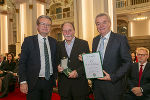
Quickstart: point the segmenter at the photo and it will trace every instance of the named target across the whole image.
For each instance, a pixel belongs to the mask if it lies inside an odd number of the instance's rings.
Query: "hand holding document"
[[[93,78],[99,78],[104,77],[103,72],[101,60],[100,53],[99,52],[95,52],[95,53],[84,54],[82,55],[83,59],[83,61],[85,69],[86,76],[88,79]]]

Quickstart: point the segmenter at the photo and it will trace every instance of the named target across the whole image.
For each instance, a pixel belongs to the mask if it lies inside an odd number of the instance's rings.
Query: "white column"
[[[94,36],[94,25],[93,10],[93,0],[77,0],[75,1],[74,10],[75,8],[74,13],[74,20],[76,31],[76,33],[77,31],[76,36],[80,38],[88,41],[88,42],[91,50],[92,46],[91,48],[92,44],[92,39]]]
[[[24,37],[27,36],[27,18],[26,5],[27,7],[26,3],[22,3],[21,5],[20,3],[20,20],[19,18],[20,22],[21,34],[21,45],[24,40]]]
[[[21,35],[20,32],[21,34],[20,29],[20,19],[19,21],[20,17],[19,14],[20,16],[19,11],[19,3],[16,7],[16,29],[17,37],[16,50],[16,55],[18,55],[21,51]]]
[[[133,28],[133,24],[130,20],[129,22],[128,27],[128,36],[131,37],[132,37],[133,33],[132,32]]]
[[[0,36],[1,34],[0,38],[1,36],[0,42],[1,40],[0,44],[1,42],[1,51],[0,52],[1,54],[8,53],[8,24],[7,15],[5,14],[0,14]]]
[[[95,22],[95,18],[98,14],[102,13],[107,12],[108,8],[107,10],[107,0],[93,0],[93,9],[94,23],[94,36],[97,36],[99,34],[96,27]]]
[[[13,22],[12,17],[9,13],[8,20],[8,38],[9,42],[8,40],[8,45],[14,44],[14,38],[13,34],[14,36],[13,31]]]
[[[116,9],[116,0],[108,0],[108,13],[111,19],[111,27],[112,31],[117,32],[117,22]]]

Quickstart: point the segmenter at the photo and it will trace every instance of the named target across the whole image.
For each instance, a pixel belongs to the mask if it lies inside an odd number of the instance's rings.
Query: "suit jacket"
[[[60,60],[64,57],[67,57],[69,59],[68,63],[68,67],[72,70],[77,70],[78,76],[77,78],[73,79],[68,78],[64,73],[59,73],[58,76],[58,87],[60,96],[67,96],[71,93],[68,92],[72,91],[74,96],[80,96],[88,94],[88,82],[86,78],[84,69],[83,62],[79,61],[78,58],[79,54],[85,53],[89,53],[89,49],[88,42],[77,38],[76,37],[71,51],[70,57],[68,57],[65,46],[65,41],[60,42],[58,46],[58,60],[60,64]]]
[[[143,91],[143,96],[145,96],[149,98],[150,100],[150,63],[147,63],[143,71],[142,76],[140,82],[140,87],[142,87]],[[131,66],[131,68],[129,74],[128,82],[129,90],[130,90],[134,87],[138,87],[139,77],[139,67],[138,63],[133,63]]]
[[[123,78],[128,70],[130,66],[131,62],[131,57],[129,51],[129,47],[127,39],[125,36],[111,32],[108,43],[106,48],[104,57],[103,62],[103,70],[105,70],[109,75],[110,73],[111,81],[112,82],[107,81],[103,81],[97,80],[98,79],[93,80],[93,87],[99,86],[104,84],[108,84],[109,85],[107,86],[112,85],[108,88],[113,89],[114,87],[115,92],[121,93],[122,90],[123,92],[123,86],[122,82]],[[96,52],[101,36],[99,35],[93,39],[92,50],[92,52]]]
[[[20,60],[19,61],[19,81],[21,82],[23,81],[27,81],[29,89],[30,90],[32,90],[34,87],[37,81],[41,67],[40,51],[38,41],[38,37],[39,36],[35,35],[33,36],[32,36],[25,38],[23,44],[22,44]],[[54,79],[56,75],[57,70],[56,69],[56,40],[48,36],[48,39],[50,47],[51,52],[51,56],[53,71],[53,75],[52,79],[54,83],[55,82]],[[53,85],[56,83],[52,84]]]
[[[5,64],[5,63],[4,59],[1,63],[0,67],[0,71],[1,69],[2,71]]]
[[[2,70],[7,71],[12,71],[13,72],[16,67],[16,62],[15,61],[11,61],[9,64],[9,61],[5,61],[3,65],[3,66]]]

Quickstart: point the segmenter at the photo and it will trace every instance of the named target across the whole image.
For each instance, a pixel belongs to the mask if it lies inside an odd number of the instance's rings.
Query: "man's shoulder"
[[[75,38],[75,41],[77,41],[81,43],[81,42],[86,43],[87,43],[87,41],[79,38]]]
[[[146,62],[148,63],[145,65],[150,66],[150,62]]]
[[[32,40],[33,38],[37,38],[37,35],[33,35],[31,36],[25,37],[24,40]]]
[[[57,40],[55,38],[48,36],[48,40],[49,39],[56,42]]]
[[[111,32],[111,36],[114,37],[118,38],[122,38],[127,37],[125,35],[118,33]]]
[[[94,37],[93,40],[95,40],[100,39],[100,35],[98,35]]]

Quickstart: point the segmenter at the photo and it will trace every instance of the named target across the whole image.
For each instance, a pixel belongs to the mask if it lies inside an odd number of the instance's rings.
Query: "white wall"
[[[145,35],[150,35],[149,27],[150,28],[150,20],[148,19],[147,20],[142,20],[142,21],[132,21],[132,22],[130,22],[129,29],[131,29],[130,31],[129,34],[131,34],[131,38],[132,36],[145,36]],[[131,29],[132,28],[132,29]]]

